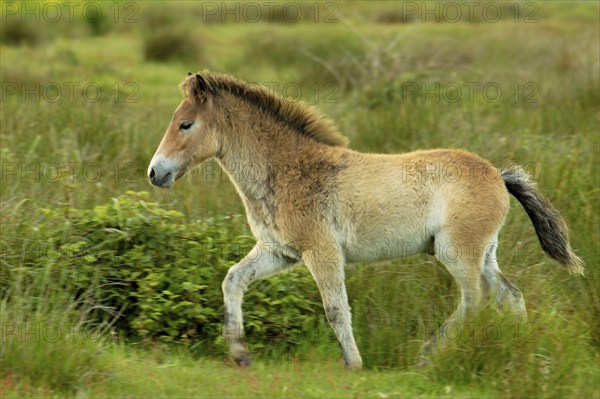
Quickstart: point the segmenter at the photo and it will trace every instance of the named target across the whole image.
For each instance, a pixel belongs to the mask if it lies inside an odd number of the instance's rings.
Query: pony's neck
[[[223,170],[228,176],[237,189],[240,194],[247,199],[257,199],[264,196],[264,186],[263,182],[267,181],[268,169],[267,161],[262,156],[262,154],[251,154],[248,149],[240,148],[232,151],[224,151],[221,157],[217,158],[218,162]]]
[[[268,185],[274,174],[291,164],[294,163],[299,149],[312,145],[318,146],[319,144],[308,138],[299,135],[293,132],[288,132],[285,127],[275,127],[269,131],[264,131],[265,124],[254,122],[250,118],[241,120],[248,123],[240,123],[233,126],[229,132],[222,132],[228,139],[223,144],[218,159],[220,165],[230,178],[240,194],[248,200],[255,200],[265,197],[272,188]]]

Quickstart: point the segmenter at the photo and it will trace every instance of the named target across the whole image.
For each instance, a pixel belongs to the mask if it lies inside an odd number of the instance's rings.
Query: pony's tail
[[[521,203],[532,222],[543,250],[549,256],[564,266],[573,274],[583,274],[583,261],[573,253],[570,247],[567,225],[560,214],[536,187],[529,174],[517,164],[501,170],[501,176],[505,183],[507,190]]]

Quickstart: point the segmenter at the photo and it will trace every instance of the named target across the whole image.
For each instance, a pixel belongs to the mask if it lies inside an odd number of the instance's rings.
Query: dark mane
[[[209,92],[215,94],[222,92],[227,92],[261,110],[296,132],[309,137],[319,142],[332,146],[347,146],[347,138],[341,135],[332,121],[321,114],[316,108],[301,101],[295,102],[290,101],[260,86],[252,86],[231,76],[207,72],[200,72],[206,83]],[[180,86],[185,96],[192,99],[196,94],[194,88],[197,82],[196,75],[192,74],[183,81]]]

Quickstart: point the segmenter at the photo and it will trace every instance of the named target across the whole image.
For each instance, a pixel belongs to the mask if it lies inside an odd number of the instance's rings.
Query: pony
[[[257,243],[247,255],[229,270],[222,284],[225,309],[223,334],[232,357],[241,368],[250,364],[249,352],[244,341],[242,306],[243,296],[250,283],[303,263],[313,276],[322,297],[325,314],[339,342],[346,368],[361,369],[362,359],[353,335],[345,281],[344,264],[382,260],[423,253],[434,255],[455,279],[460,291],[459,306],[423,346],[420,363],[426,364],[431,355],[445,344],[445,328],[451,323],[460,323],[493,297],[495,306],[525,319],[526,307],[521,291],[503,276],[497,262],[498,234],[509,210],[509,193],[520,202],[529,216],[545,253],[573,273],[583,274],[582,261],[571,251],[567,227],[562,217],[536,187],[531,177],[517,164],[501,170],[476,155],[460,149],[423,150],[395,155],[362,153],[347,148],[347,139],[340,134],[332,121],[307,104],[282,98],[263,87],[250,85],[231,76],[206,71],[188,75],[180,85],[184,98],[175,111],[148,169],[149,181],[155,186],[169,188],[184,174],[208,158],[215,158],[234,184],[244,204],[249,225]]]

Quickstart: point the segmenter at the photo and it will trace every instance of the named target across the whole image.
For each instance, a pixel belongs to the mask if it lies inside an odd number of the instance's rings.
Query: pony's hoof
[[[425,356],[421,355],[418,360],[416,366],[418,368],[423,368],[427,367],[430,363],[429,359]]]
[[[245,356],[241,358],[234,359],[237,365],[240,369],[244,369],[250,367],[251,363],[251,359],[250,356]]]
[[[353,364],[347,364],[345,365],[345,369],[349,371],[358,371],[362,369],[362,363],[357,363]]]
[[[249,367],[251,363],[249,352],[244,344],[238,342],[234,343],[230,346],[230,354],[236,363],[238,367],[243,368]]]
[[[362,360],[359,355],[359,357],[355,358],[351,361],[348,361],[345,357],[344,360],[344,368],[349,371],[357,371],[362,369]]]

